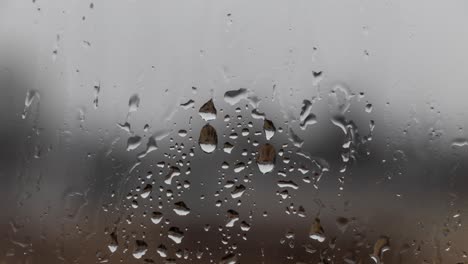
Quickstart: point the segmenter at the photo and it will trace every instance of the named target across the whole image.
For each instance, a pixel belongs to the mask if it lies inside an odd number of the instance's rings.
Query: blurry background
[[[0,263],[378,263],[465,263],[468,231],[464,225],[468,201],[468,164],[467,106],[468,60],[468,1],[400,1],[396,0],[326,1],[160,1],[138,0],[97,1],[57,0],[0,0]],[[274,147],[276,155],[273,172],[262,174],[256,163],[259,147],[268,142]],[[217,131],[217,150],[206,154],[199,146],[200,131],[207,122]],[[212,98],[217,118],[206,122],[198,110]],[[277,130],[269,141],[263,128],[266,117]],[[234,147],[230,153],[224,146],[227,141]],[[323,241],[314,236],[317,230]],[[323,230],[317,229],[317,218]]]

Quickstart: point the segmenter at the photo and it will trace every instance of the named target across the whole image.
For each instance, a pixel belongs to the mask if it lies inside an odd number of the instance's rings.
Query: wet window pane
[[[468,249],[467,230],[464,225],[467,203],[468,142],[467,125],[468,68],[467,3],[460,1],[198,1],[140,1],[4,0],[0,2],[0,222],[0,263],[294,263],[398,264],[409,263],[466,263]]]

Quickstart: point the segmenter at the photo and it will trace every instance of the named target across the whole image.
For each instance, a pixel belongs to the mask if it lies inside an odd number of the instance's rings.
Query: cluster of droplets
[[[138,177],[138,186],[130,190],[121,209],[127,215],[115,222],[112,231],[106,231],[109,237],[108,249],[111,254],[116,254],[122,246],[122,253],[131,250],[133,258],[153,262],[147,256],[156,254],[168,263],[175,263],[177,258],[186,260],[210,258],[210,262],[237,264],[241,253],[236,253],[238,246],[231,242],[234,230],[241,230],[236,235],[247,241],[247,233],[252,229],[256,203],[248,215],[243,215],[242,211],[228,205],[228,198],[221,199],[223,192],[240,206],[245,195],[251,196],[253,188],[249,186],[255,174],[269,175],[268,179],[275,181],[279,189],[276,193],[280,198],[280,204],[294,196],[297,191],[304,189],[301,183],[289,176],[297,171],[305,184],[311,184],[317,190],[321,177],[331,169],[326,160],[313,156],[302,149],[304,142],[286,122],[288,129],[277,127],[273,121],[257,108],[258,98],[248,90],[243,88],[224,93],[224,100],[228,105],[235,106],[246,100],[255,108],[250,112],[253,119],[261,121],[261,130],[253,132],[255,124],[251,122],[235,124],[235,120],[242,120],[242,107],[235,107],[236,118],[226,114],[223,120],[227,125],[227,130],[219,134],[215,126],[219,113],[214,99],[210,99],[200,106],[197,115],[191,115],[188,128],[176,129],[179,140],[191,142],[193,146],[176,141],[172,136],[169,140],[169,151],[162,154],[167,161],[158,161],[152,169],[159,169],[157,173],[149,171],[143,176]],[[193,227],[183,227],[174,223],[180,222],[170,215],[187,219],[202,217],[192,210],[190,205],[194,201],[183,199],[184,190],[190,189],[191,183],[183,177],[191,174],[191,159],[196,153],[196,147],[208,157],[221,155],[232,156],[240,152],[241,156],[247,158],[239,160],[226,158],[220,165],[220,174],[219,183],[223,187],[214,193],[214,197],[221,197],[215,203],[215,207],[223,210],[215,215],[225,217],[224,224],[216,229],[221,233],[221,244],[229,246],[223,250],[225,254],[217,259],[213,259],[213,254],[207,247],[208,255],[199,249],[191,250],[178,248],[173,254],[171,248],[184,243],[184,238],[190,235]],[[322,263],[331,263],[336,252],[336,237],[327,235],[318,214],[312,221],[308,238],[310,242],[303,245],[305,252],[311,254],[317,254]],[[362,141],[353,122],[345,119],[346,106],[339,105],[341,115],[337,114],[331,119],[332,123],[341,128],[346,136],[345,149],[351,158],[358,146],[370,140],[370,135]],[[167,237],[166,244],[162,238],[156,247],[148,246],[151,242],[146,239],[147,235],[143,233],[140,237],[119,226],[121,221],[130,225],[136,224],[136,210],[143,210],[143,214],[160,232],[161,237]],[[128,120],[129,116],[138,110],[140,103],[139,95],[133,95],[129,100],[129,108],[126,122],[117,125],[129,135],[126,150],[130,152],[137,150],[146,136],[138,135],[134,133]],[[147,154],[158,149],[157,141],[169,136],[171,132],[154,132],[147,140],[146,150],[137,154],[137,162],[130,168],[130,173],[142,174],[139,168]],[[317,117],[312,112],[313,101],[305,100],[299,116],[299,126],[303,131],[317,123]],[[389,249],[389,240],[382,242],[382,238],[375,243],[374,252],[368,256],[380,264],[384,253]],[[286,215],[296,215],[302,218],[308,218],[305,206],[291,203],[284,211]],[[198,117],[203,124],[198,135],[198,141],[195,146],[192,134],[192,119]],[[344,233],[352,220],[340,216],[336,221],[336,229]],[[280,244],[287,242],[289,248],[294,248],[297,238],[293,231],[289,231]],[[360,263],[362,258],[349,251],[345,259],[346,263]],[[195,101],[189,100],[179,105],[182,110],[194,109]],[[232,170],[235,175],[246,175],[242,178],[226,179],[226,173]],[[270,140],[275,139],[282,140],[285,136],[290,141],[278,146]],[[212,225],[206,224],[203,228],[205,232],[212,232]],[[245,141],[254,148],[241,148]],[[269,217],[267,210],[261,212],[262,217]],[[145,229],[149,228],[146,223],[138,223]],[[144,131],[148,133],[150,128],[146,124]],[[201,195],[199,200],[204,200],[206,195]],[[247,104],[244,109],[250,109]],[[302,163],[295,160],[302,159]],[[159,181],[156,175],[161,176]],[[275,174],[281,178],[276,179]]]

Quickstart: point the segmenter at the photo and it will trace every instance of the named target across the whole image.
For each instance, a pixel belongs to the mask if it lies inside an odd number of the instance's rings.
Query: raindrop
[[[38,91],[34,90],[30,90],[26,92],[25,105],[22,115],[22,119],[25,119],[28,111],[35,98],[39,101],[40,99],[40,95]]]
[[[139,95],[137,94],[135,94],[131,96],[129,100],[129,109],[128,111],[129,113],[137,111],[139,107],[140,101]]]
[[[371,257],[375,262],[377,264],[381,264],[384,252],[390,250],[390,246],[388,237],[383,236],[379,238],[374,245],[374,250],[372,255],[371,253]]]
[[[144,188],[141,194],[140,195],[143,199],[147,198],[150,194],[152,190],[152,186],[151,184],[147,184]]]
[[[142,139],[140,136],[136,135],[135,136],[129,137],[127,141],[127,146],[126,150],[129,151],[133,150],[139,147],[141,143]]]
[[[228,210],[227,213],[228,220],[226,224],[226,227],[233,227],[236,221],[237,222],[239,219],[239,213],[233,210]]]
[[[239,88],[241,89],[228,91],[224,94],[224,100],[231,105],[234,105],[238,103],[243,99],[246,99],[248,96],[248,90],[244,88]]]
[[[265,135],[267,140],[270,140],[274,135],[276,131],[276,129],[272,121],[265,118],[263,127]]]
[[[452,147],[461,147],[468,146],[468,140],[464,138],[457,138],[453,140],[451,144]]]
[[[170,167],[170,171],[166,176],[164,182],[169,185],[172,183],[172,179],[175,177],[180,175],[180,169],[178,167],[172,166]]]
[[[236,186],[234,190],[231,193],[231,197],[235,199],[238,198],[240,198],[242,196],[246,189],[245,186],[241,185],[237,186]]]
[[[319,242],[324,242],[325,240],[325,236],[323,227],[322,227],[319,219],[317,218],[316,218],[313,223],[312,226],[309,236],[311,239],[316,240]]]
[[[116,252],[116,251],[118,247],[118,243],[117,236],[114,231],[110,235],[111,241],[109,245],[108,246],[109,250],[113,253]]]
[[[271,172],[274,168],[275,163],[276,159],[276,153],[275,149],[272,144],[267,143],[260,146],[258,152],[257,159],[256,159],[259,170],[264,174]]]
[[[239,263],[237,261],[237,257],[236,255],[231,253],[232,254],[229,254],[223,257],[219,263],[220,264],[235,264]]]
[[[161,245],[160,244],[156,250],[159,255],[164,258],[167,257],[167,251],[168,251],[166,247],[162,244]]]
[[[155,224],[159,224],[162,220],[163,216],[163,214],[159,212],[153,212],[151,217],[151,221]]]
[[[179,228],[175,227],[171,227],[168,232],[168,237],[177,244],[179,244],[181,243],[183,238],[184,238],[184,234]]]
[[[199,110],[199,113],[203,120],[208,121],[216,119],[216,117],[217,111],[215,107],[212,99],[211,99],[203,105]]]
[[[218,141],[217,134],[215,128],[208,124],[206,124],[201,130],[199,140],[199,144],[202,150],[206,153],[212,153],[216,149]]]
[[[185,216],[189,214],[190,213],[190,209],[188,208],[184,202],[180,201],[181,202],[177,202],[173,205],[175,205],[175,208],[173,209],[176,214],[180,216]]]
[[[227,142],[224,144],[224,145],[223,149],[226,154],[227,152],[229,155],[234,147],[231,143]]]
[[[135,248],[133,253],[133,257],[137,259],[139,259],[143,257],[146,253],[148,248],[148,246],[145,241],[141,240],[136,240],[136,243]]]

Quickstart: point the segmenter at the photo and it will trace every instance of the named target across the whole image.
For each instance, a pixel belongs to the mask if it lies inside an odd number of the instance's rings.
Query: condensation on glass
[[[467,127],[468,41],[468,4],[461,1],[264,1],[156,1],[122,0],[113,1],[5,0],[0,3],[0,221],[0,263],[294,263],[399,264],[408,263],[467,263],[468,241],[464,222],[467,205],[468,140]]]

